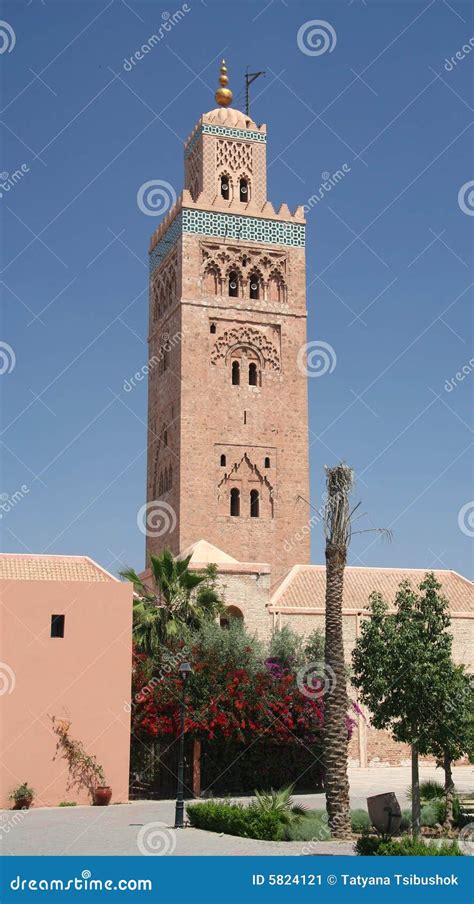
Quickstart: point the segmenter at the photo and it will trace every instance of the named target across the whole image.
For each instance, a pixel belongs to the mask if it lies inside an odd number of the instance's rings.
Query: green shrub
[[[58,807],[73,807],[77,806],[77,803],[72,801],[67,801],[67,800],[59,803]]]
[[[252,803],[247,806],[238,803],[218,801],[207,801],[202,803],[188,804],[186,809],[190,823],[193,827],[206,830],[249,838],[264,840],[283,840],[283,826],[277,813],[262,811],[256,804]]]
[[[358,834],[371,829],[371,821],[367,811],[363,809],[355,809],[351,811],[351,827],[353,832]]]
[[[443,798],[445,794],[444,787],[441,783],[434,780],[428,780],[420,783],[420,799],[423,801],[427,801],[435,799]]]
[[[356,853],[360,856],[463,856],[462,852],[455,841],[438,844],[434,842],[426,843],[421,839],[414,839],[408,836],[404,836],[401,841],[389,840],[382,837],[364,835],[356,842]]]
[[[421,811],[420,817],[422,826],[430,827],[434,827],[438,822],[438,809],[435,804],[437,803],[433,800],[428,804],[422,806]]]
[[[331,839],[331,834],[329,828],[327,814],[325,810],[310,810],[306,814],[297,824],[285,829],[284,840],[308,842],[311,841],[317,842],[322,841],[327,841]]]

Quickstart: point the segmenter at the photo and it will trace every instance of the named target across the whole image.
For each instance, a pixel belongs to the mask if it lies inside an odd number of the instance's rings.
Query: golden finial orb
[[[225,60],[222,60],[219,80],[220,85],[215,94],[215,99],[218,104],[223,107],[227,107],[231,104],[233,97],[232,91],[227,87],[228,83],[227,69]]]

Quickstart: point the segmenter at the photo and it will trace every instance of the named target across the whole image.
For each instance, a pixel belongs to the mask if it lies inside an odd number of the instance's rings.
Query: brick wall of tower
[[[203,537],[241,561],[262,561],[271,563],[273,581],[295,563],[309,561],[309,536],[295,547],[289,540],[308,523],[309,516],[307,504],[297,497],[308,498],[307,421],[306,378],[296,365],[297,353],[306,341],[303,249],[275,246],[269,253],[283,256],[285,261],[288,299],[286,303],[275,303],[266,299],[228,298],[225,282],[216,295],[207,293],[203,284],[203,254],[209,246],[209,239],[185,234],[183,242],[182,322],[184,337],[182,363],[181,405],[181,450],[180,541],[183,548]],[[241,333],[244,346],[251,328],[250,342],[261,343],[264,359],[260,386],[249,386],[244,369],[240,386],[232,385],[229,355],[236,335]],[[237,251],[258,259],[269,250],[255,243],[226,244],[216,239],[214,244],[219,254],[231,256]],[[239,462],[241,466],[235,478],[241,490],[241,517],[231,517],[226,477]],[[260,493],[260,517],[252,518],[249,511],[249,491],[253,485]],[[221,454],[226,456],[226,466],[220,466]],[[270,458],[270,468],[265,468],[265,458]],[[209,332],[212,323],[217,332]],[[253,466],[259,473],[250,473]]]

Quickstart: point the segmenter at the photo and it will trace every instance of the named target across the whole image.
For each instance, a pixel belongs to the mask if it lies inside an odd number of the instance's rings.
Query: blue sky
[[[309,380],[312,501],[317,508],[324,488],[324,466],[345,458],[358,473],[355,496],[368,516],[360,525],[392,527],[391,545],[368,533],[353,538],[351,564],[449,568],[472,575],[472,408],[474,380],[472,338],[472,75],[474,56],[466,46],[474,33],[467,2],[425,2],[218,2],[189,0],[189,10],[148,55],[127,72],[123,65],[181,4],[124,0],[88,2],[17,1],[3,5],[2,17],[14,34],[2,23],[1,176],[21,172],[2,192],[2,343],[3,446],[1,487],[3,548],[8,551],[88,554],[115,573],[123,562],[142,567],[145,541],[135,521],[146,490],[146,384],[125,394],[122,384],[147,361],[147,246],[158,220],[143,214],[137,206],[137,189],[151,179],[167,180],[178,193],[182,185],[182,144],[202,112],[213,108],[219,57],[225,55],[235,98],[241,93],[246,65],[268,73],[253,86],[253,118],[268,125],[269,197],[292,208],[319,192],[325,175],[346,166],[344,178],[309,211],[307,232],[308,340],[329,342],[336,363],[333,371]],[[316,55],[297,46],[298,29],[315,19],[322,20],[332,48]],[[313,561],[324,561],[321,529],[313,529]]]

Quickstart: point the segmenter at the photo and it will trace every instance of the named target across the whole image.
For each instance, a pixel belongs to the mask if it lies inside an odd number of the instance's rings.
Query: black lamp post
[[[175,828],[184,828],[184,747],[185,725],[185,691],[187,680],[192,671],[191,666],[189,662],[182,662],[179,667],[179,671],[182,683],[182,695],[180,703],[180,726],[179,749],[177,792],[176,806],[175,811]]]

